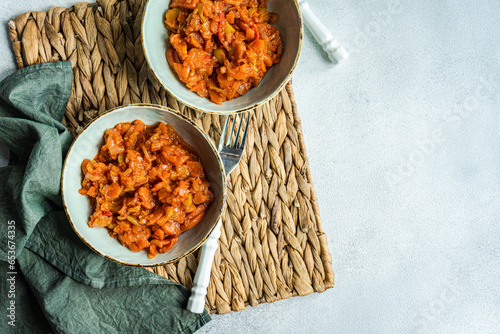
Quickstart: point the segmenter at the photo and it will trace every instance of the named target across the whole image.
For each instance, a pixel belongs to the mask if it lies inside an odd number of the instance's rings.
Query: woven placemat
[[[237,169],[232,172],[228,182],[227,208],[223,216],[223,227],[213,265],[205,306],[213,313],[225,313],[242,310],[251,305],[322,291],[333,286],[334,278],[331,259],[321,222],[304,143],[291,83],[269,102],[253,111],[245,153]],[[145,0],[98,0],[97,3],[79,3],[70,8],[54,7],[45,12],[29,12],[18,16],[9,22],[10,37],[19,69],[36,63],[70,60],[74,71],[72,93],[65,115],[64,123],[74,135],[95,117],[116,106],[142,102],[168,106],[190,117],[218,143],[224,117],[197,112],[180,103],[163,89],[147,66],[141,45],[140,26]],[[175,263],[152,269],[156,273],[191,288],[197,265],[198,251]]]

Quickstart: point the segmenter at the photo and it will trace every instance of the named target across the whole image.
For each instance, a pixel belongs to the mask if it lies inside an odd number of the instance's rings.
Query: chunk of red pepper
[[[255,35],[255,39],[253,40],[258,40],[259,38],[259,33],[257,27],[253,22],[252,20],[252,27],[254,31]]]
[[[255,36],[254,40],[258,40],[259,39],[259,35],[257,27],[255,24],[255,23],[252,18],[248,17],[247,13],[246,13],[242,10],[240,6],[237,6],[237,8],[240,14],[244,21],[249,23],[251,27],[254,32],[254,36]]]
[[[220,43],[223,44],[222,32],[224,27],[225,20],[225,16],[223,12],[220,12],[219,15],[219,16],[218,35]]]

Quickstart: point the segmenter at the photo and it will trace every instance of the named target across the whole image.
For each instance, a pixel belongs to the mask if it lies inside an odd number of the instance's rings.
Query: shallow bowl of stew
[[[193,121],[169,108],[155,105],[135,104],[114,109],[96,119],[87,126],[74,141],[68,153],[64,163],[62,175],[62,194],[65,211],[73,228],[79,237],[93,250],[105,257],[123,264],[137,266],[156,266],[176,261],[191,253],[201,246],[213,231],[221,215],[225,203],[226,185],[226,180],[221,159],[213,143],[206,133],[197,125]],[[107,143],[104,139],[105,130],[113,128],[119,123],[133,122],[138,119],[147,126],[157,126],[160,122],[172,125],[178,135],[186,146],[197,155],[210,185],[210,190],[213,195],[213,201],[209,204],[201,221],[193,227],[178,235],[178,240],[171,249],[152,258],[148,257],[148,253],[145,249],[138,251],[133,251],[123,245],[118,238],[112,238],[105,227],[89,227],[89,217],[94,213],[87,197],[79,193],[84,177],[82,170],[82,162],[86,159],[94,159],[102,146]]]
[[[297,0],[267,0],[267,11],[277,19],[272,21],[272,26],[278,29],[281,37],[282,45],[282,53],[279,61],[268,68],[259,83],[252,82],[252,88],[242,95],[238,95],[230,100],[217,104],[211,101],[210,88],[208,98],[201,96],[189,88],[179,79],[179,75],[169,65],[166,54],[171,44],[165,22],[170,3],[192,3],[195,8],[201,10],[202,2],[195,0],[148,0],[142,17],[142,43],[145,57],[152,71],[162,86],[166,90],[179,101],[192,108],[203,112],[223,114],[242,112],[253,109],[274,97],[289,81],[298,61],[302,45],[303,31],[301,16]],[[230,56],[234,64],[234,53],[225,46],[217,39],[218,35],[214,32],[213,39],[225,53],[222,58],[227,60]],[[217,79],[209,79],[206,84],[207,87],[213,87],[209,80],[218,84],[219,74],[217,74]],[[266,35],[260,36],[258,29],[254,38],[266,40]],[[237,63],[246,66],[247,58]],[[239,2],[232,0],[226,2],[234,4]],[[218,57],[212,57],[213,61],[217,63]],[[230,24],[227,17],[226,29]],[[207,39],[203,43],[206,50]],[[223,66],[224,62],[220,59],[219,63]],[[187,43],[188,50],[192,44]],[[248,2],[239,1],[243,5]],[[225,9],[227,15],[229,10]],[[212,18],[213,22],[217,18]],[[217,28],[212,28],[213,32]]]

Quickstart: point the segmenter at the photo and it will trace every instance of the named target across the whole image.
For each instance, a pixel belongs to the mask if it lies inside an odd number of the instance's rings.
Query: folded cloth
[[[122,265],[107,259],[94,252],[83,243],[71,228],[63,210],[60,187],[63,160],[73,139],[61,121],[70,96],[72,83],[72,70],[69,61],[34,65],[18,71],[0,83],[0,140],[11,152],[9,165],[0,169],[0,221],[1,298],[3,302],[0,326],[1,333],[111,333],[193,333],[211,319],[206,311],[200,315],[184,310],[190,293],[186,288],[141,268]]]

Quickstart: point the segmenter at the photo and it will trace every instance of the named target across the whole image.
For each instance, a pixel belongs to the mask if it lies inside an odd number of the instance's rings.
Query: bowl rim
[[[217,226],[219,221],[222,217],[226,205],[227,191],[227,177],[225,173],[223,164],[217,149],[211,138],[208,135],[201,127],[188,117],[171,108],[160,105],[145,103],[135,103],[116,107],[109,110],[103,114],[97,117],[87,124],[79,134],[75,137],[68,150],[65,157],[61,174],[61,188],[62,202],[65,213],[74,231],[83,242],[96,253],[108,259],[121,264],[137,267],[153,267],[165,265],[171,263],[176,262],[192,253],[202,246],[205,242],[212,234]],[[185,253],[171,260],[153,264],[130,263],[116,259],[99,251],[78,232],[68,210],[65,199],[64,192],[64,177],[67,165],[69,154],[79,138],[87,129],[90,125],[112,112],[117,112],[125,109],[129,107],[143,107],[161,109],[164,111],[169,112],[187,121],[196,128],[197,128],[209,144],[216,156],[222,177],[222,204],[214,223],[210,230],[207,234],[200,242]]]
[[[151,0],[147,0],[144,6],[141,21],[141,44],[145,59],[149,68],[163,88],[178,101],[195,110],[210,114],[226,115],[242,113],[256,108],[266,103],[276,96],[286,85],[291,79],[292,74],[297,66],[301,54],[304,32],[302,15],[297,0],[292,0],[296,7],[299,18],[300,33],[299,34],[299,44],[297,53],[292,67],[287,76],[276,90],[266,98],[259,102],[247,107],[241,109],[224,111],[217,111],[205,110],[195,106],[188,102],[180,98],[168,89],[160,79],[153,67],[152,67],[147,54],[145,44],[144,35],[145,15],[148,7]]]

